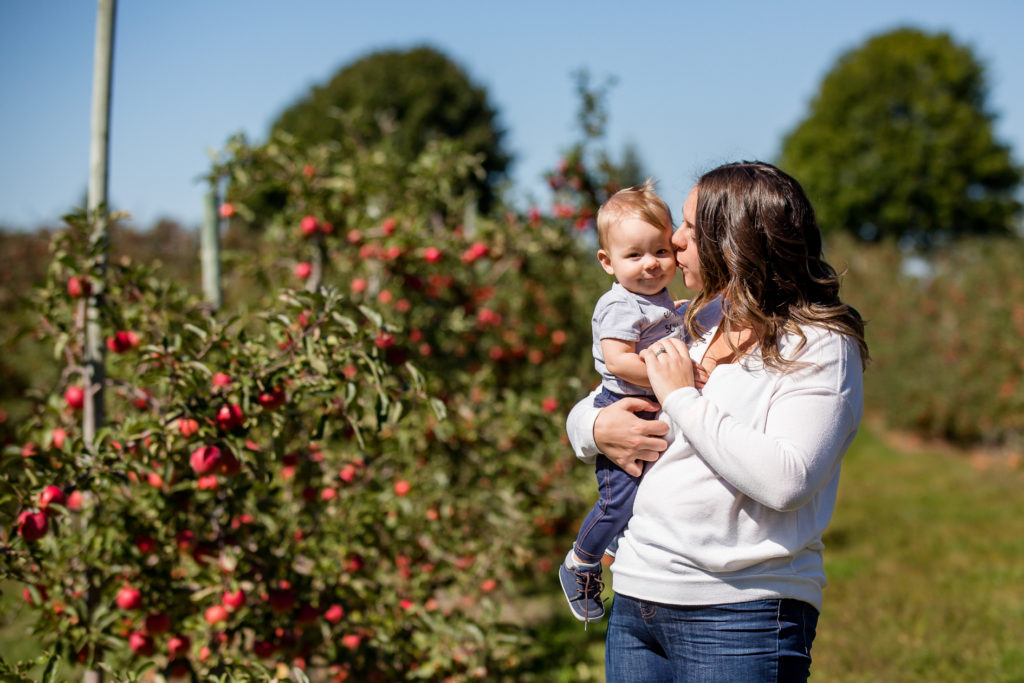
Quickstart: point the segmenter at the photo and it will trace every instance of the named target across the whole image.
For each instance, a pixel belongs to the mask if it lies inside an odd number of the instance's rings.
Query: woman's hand
[[[593,426],[593,432],[596,445],[604,455],[631,476],[638,476],[642,473],[644,461],[656,461],[668,445],[663,437],[668,433],[669,426],[660,420],[645,420],[636,416],[635,412],[659,410],[659,406],[653,401],[643,398],[634,397],[622,399],[600,410]]]
[[[696,386],[693,363],[690,357],[685,342],[677,338],[666,338],[641,351],[640,355],[645,362],[651,386],[658,400],[662,402],[674,391],[679,388]]]

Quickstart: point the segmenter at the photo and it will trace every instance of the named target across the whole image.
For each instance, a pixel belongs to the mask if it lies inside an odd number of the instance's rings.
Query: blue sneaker
[[[564,562],[559,565],[559,578],[564,593],[575,618],[586,623],[597,621],[604,617],[605,612],[601,596],[603,589],[603,583],[601,579],[602,570],[600,563],[590,566],[577,566],[570,568]]]

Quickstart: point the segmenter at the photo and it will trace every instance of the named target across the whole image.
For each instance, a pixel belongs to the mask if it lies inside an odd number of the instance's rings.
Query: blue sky
[[[822,78],[840,54],[878,32],[905,25],[950,33],[986,63],[997,136],[1012,146],[1018,164],[1024,157],[1024,80],[1017,71],[1024,63],[1024,1],[866,1],[855,3],[795,0],[768,2],[534,1],[424,0],[356,2],[336,0],[180,0],[173,2],[122,0],[118,5],[114,62],[109,195],[114,206],[129,211],[141,227],[165,216],[193,226],[199,222],[204,186],[195,180],[209,168],[209,150],[219,150],[236,131],[262,141],[274,116],[315,84],[326,81],[338,68],[374,50],[432,44],[461,65],[476,83],[485,86],[506,130],[506,144],[518,160],[512,171],[518,203],[550,201],[541,178],[575,136],[572,72],[585,66],[596,82],[613,75],[618,83],[610,90],[608,145],[615,154],[632,142],[676,213],[697,174],[723,161],[774,157],[783,135],[800,121]],[[51,222],[85,201],[96,5],[92,0],[3,0],[0,4],[0,226],[25,229]]]

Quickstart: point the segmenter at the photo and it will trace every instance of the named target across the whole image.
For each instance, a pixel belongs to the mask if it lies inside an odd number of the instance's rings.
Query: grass
[[[812,676],[818,680],[850,682],[1024,681],[1024,496],[1019,495],[1024,476],[1020,470],[995,462],[981,469],[971,459],[945,449],[894,449],[869,430],[863,430],[844,462],[836,513],[825,539],[826,571],[830,580],[813,652]]]
[[[1024,470],[994,460],[984,469],[971,459],[945,449],[893,447],[865,428],[845,458],[836,513],[825,539],[826,570],[830,579],[813,651],[812,680],[846,683],[1024,682]],[[523,657],[533,665],[523,679],[549,682],[603,681],[604,621],[585,630],[570,615],[553,582],[549,604],[539,606],[534,650]],[[0,655],[11,662],[37,654],[20,609],[20,588],[5,585],[0,623]]]

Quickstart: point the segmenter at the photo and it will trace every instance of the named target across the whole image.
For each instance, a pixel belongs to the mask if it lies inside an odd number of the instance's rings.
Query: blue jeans
[[[599,562],[605,550],[625,527],[631,517],[633,504],[640,478],[629,475],[603,455],[599,454],[596,460],[596,473],[599,497],[581,525],[574,547],[577,556],[586,563]],[[604,389],[594,399],[594,407],[604,407],[622,399],[622,396]],[[645,419],[654,419],[658,413],[648,411],[635,414]]]
[[[809,676],[811,647],[816,631],[818,612],[813,606],[799,600],[777,599],[709,606],[678,606],[642,601],[616,593],[611,609],[606,638],[606,682],[611,683],[777,683],[805,682]]]

